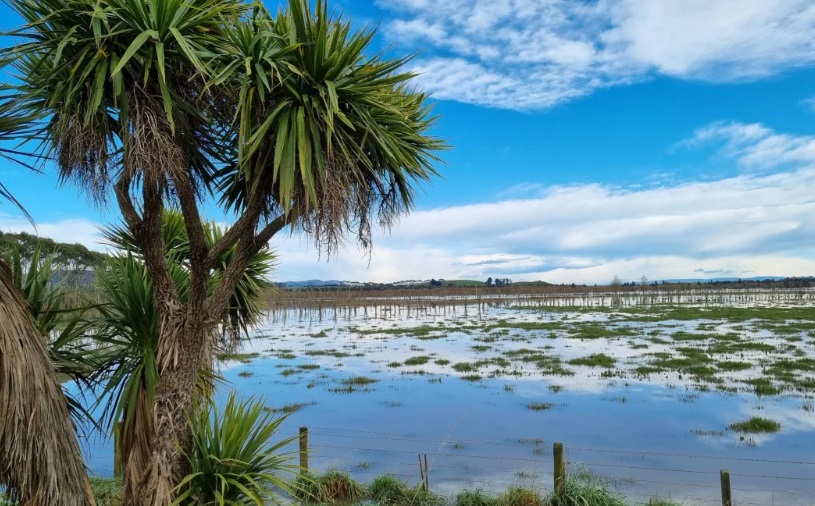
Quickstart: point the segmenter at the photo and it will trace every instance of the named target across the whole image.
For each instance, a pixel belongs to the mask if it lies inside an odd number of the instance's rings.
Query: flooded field
[[[694,294],[668,300],[651,294],[618,299],[604,296],[538,301],[505,300],[482,304],[377,305],[321,310],[282,309],[273,311],[238,353],[221,355],[220,367],[228,388],[263,397],[270,410],[291,415],[285,424],[291,435],[308,426],[312,468],[346,470],[363,482],[388,472],[414,484],[419,480],[418,453],[427,454],[431,487],[444,494],[467,489],[501,490],[512,484],[551,489],[553,442],[564,443],[569,473],[591,472],[635,501],[657,495],[688,504],[720,504],[719,470],[729,468],[737,504],[815,504],[815,311],[811,292],[776,292],[768,293],[731,293],[700,299]],[[111,474],[111,445],[88,443],[89,465],[94,473]]]

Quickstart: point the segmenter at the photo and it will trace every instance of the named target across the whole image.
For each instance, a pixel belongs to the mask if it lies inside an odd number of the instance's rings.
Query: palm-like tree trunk
[[[192,449],[192,435],[188,420],[190,413],[199,403],[202,373],[211,367],[211,344],[207,337],[211,330],[203,328],[199,325],[181,325],[167,329],[161,337],[162,348],[159,352],[160,359],[165,359],[156,393],[154,411],[155,429],[152,441],[149,466],[140,483],[134,484],[140,493],[127,496],[125,505],[162,506],[172,503],[174,489],[188,471],[188,463],[185,453]],[[167,349],[172,342],[173,352]],[[170,357],[177,353],[181,356]]]
[[[83,506],[95,504],[64,394],[45,349],[41,335],[33,325],[25,302],[14,285],[5,264],[0,261],[0,482],[6,484],[23,506]]]

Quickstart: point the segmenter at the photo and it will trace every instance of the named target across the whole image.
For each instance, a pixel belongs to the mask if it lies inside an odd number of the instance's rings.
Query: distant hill
[[[295,289],[300,288],[340,287],[359,288],[418,288],[441,287],[486,287],[486,282],[478,280],[450,280],[439,278],[440,279],[422,280],[405,280],[388,283],[360,282],[356,281],[322,280],[288,281],[276,283],[278,287]],[[515,286],[549,286],[552,284],[541,281],[533,281],[531,282],[524,282],[510,283]]]
[[[756,276],[754,277],[747,277],[743,278],[735,277],[700,278],[678,279],[668,279],[667,282],[672,283],[696,283],[700,282],[704,283],[708,282],[711,283],[729,283],[741,281],[753,282],[754,281],[779,281],[787,278],[780,276]]]
[[[325,286],[340,286],[343,282],[336,280],[306,280],[304,281],[289,281],[281,282],[277,283],[278,286],[286,288],[318,287]]]

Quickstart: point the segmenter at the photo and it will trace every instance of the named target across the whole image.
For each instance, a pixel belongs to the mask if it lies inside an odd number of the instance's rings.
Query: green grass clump
[[[384,475],[378,477],[371,482],[368,487],[369,495],[376,503],[383,505],[396,504],[400,504],[407,495],[407,485],[394,476],[390,475]]]
[[[349,386],[366,386],[378,382],[379,380],[370,377],[362,376],[357,376],[349,378],[342,381],[343,384]]]
[[[445,498],[430,491],[423,490],[419,487],[409,487],[395,476],[389,475],[384,475],[378,477],[372,481],[368,487],[369,497],[372,500],[378,505],[383,506],[443,506],[446,502]]]
[[[592,367],[598,367],[611,368],[616,364],[616,359],[601,353],[599,354],[594,354],[584,357],[573,359],[568,361],[568,364],[573,365],[582,365]]]
[[[305,403],[293,403],[287,404],[279,408],[264,407],[264,411],[272,413],[282,413],[287,414],[291,413],[296,412],[306,407],[315,405],[318,403],[315,401]]]
[[[781,425],[776,421],[760,417],[753,417],[745,421],[731,424],[729,427],[732,431],[752,434],[767,433],[778,433],[781,429]]]
[[[430,361],[430,357],[426,356],[415,356],[417,357],[412,357],[404,361],[404,365],[411,366],[425,365]]]
[[[538,402],[533,402],[526,405],[527,408],[533,411],[543,411],[548,410],[554,407],[554,403]]]
[[[325,474],[317,476],[301,476],[297,478],[293,487],[296,498],[307,504],[343,504],[359,502],[367,497],[368,492],[364,486],[352,478],[347,473],[336,470],[329,470]]]
[[[216,354],[216,358],[220,361],[238,361],[244,363],[249,363],[251,360],[259,357],[261,353],[235,353],[225,352]]]
[[[450,361],[446,359],[440,359],[435,361],[435,364],[442,366],[444,366],[450,364]]]
[[[254,376],[254,372],[245,370],[238,373],[238,376],[242,378],[248,378]]]
[[[595,323],[585,323],[581,324],[575,324],[569,331],[572,337],[583,339],[593,339],[610,338],[634,336],[637,332],[633,329],[628,327],[612,327],[607,325]]]
[[[655,366],[640,366],[634,369],[634,371],[637,374],[643,376],[648,376],[648,375],[662,372],[666,372],[664,368]]]
[[[587,473],[579,473],[577,478],[573,478],[567,479],[564,492],[560,496],[553,494],[548,499],[548,506],[627,506],[623,498],[619,495],[609,490],[606,483],[599,479]]]
[[[723,361],[717,363],[717,366],[720,371],[739,371],[749,369],[753,366],[750,363],[741,361]]]
[[[759,396],[771,396],[779,394],[780,390],[773,385],[772,381],[767,378],[761,377],[763,378],[755,378],[744,382],[754,387],[754,393]]]
[[[677,502],[670,499],[657,497],[652,497],[644,506],[682,506],[682,504]]]
[[[92,492],[96,501],[97,506],[119,506],[121,502],[122,483],[120,479],[114,479],[95,477],[89,477]],[[0,505],[4,504],[0,499]]]
[[[461,362],[463,363],[457,363],[452,366],[455,371],[460,372],[471,372],[475,370],[475,369],[472,364]]]
[[[498,498],[498,506],[545,506],[546,504],[541,496],[539,492],[531,489],[517,486],[511,486],[502,494]]]
[[[710,335],[706,334],[691,333],[683,331],[678,331],[671,335],[671,338],[675,341],[681,342],[692,341],[704,341],[708,339]]]
[[[455,506],[499,506],[499,498],[480,489],[474,490],[465,490],[458,493],[455,499]]]

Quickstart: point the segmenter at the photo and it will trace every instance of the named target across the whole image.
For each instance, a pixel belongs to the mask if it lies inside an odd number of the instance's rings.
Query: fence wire
[[[393,475],[411,484],[418,484],[420,477],[419,464],[415,457],[420,454],[427,454],[431,488],[448,494],[467,489],[478,489],[498,493],[511,486],[526,486],[547,494],[553,490],[554,461],[551,443],[538,438],[514,441],[498,441],[446,438],[419,437],[415,435],[320,426],[309,428],[310,440],[309,453],[310,467],[317,471],[341,469],[365,482],[381,474]],[[564,460],[569,478],[588,480],[601,484],[622,495],[632,504],[647,504],[654,497],[669,498],[684,505],[722,505],[719,470],[728,467],[732,485],[733,504],[741,506],[815,506],[815,461],[778,459],[631,449],[597,448],[583,446],[571,447],[566,443]],[[641,459],[631,463],[632,456]]]

